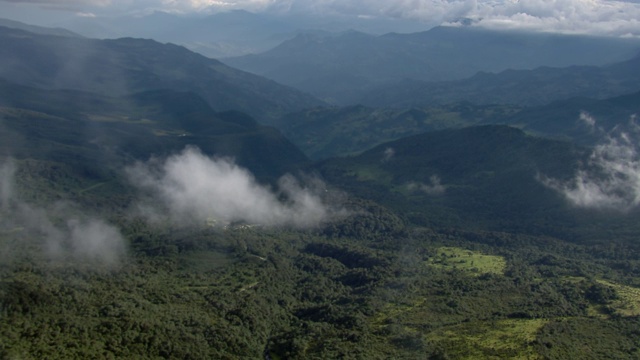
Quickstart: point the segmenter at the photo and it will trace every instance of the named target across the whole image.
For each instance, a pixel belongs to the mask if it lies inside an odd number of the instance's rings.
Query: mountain
[[[265,51],[294,36],[296,27],[264,14],[256,14],[241,10],[236,10],[204,16],[184,16],[162,12],[156,12],[142,16],[109,17],[76,19],[62,25],[93,38],[116,38],[125,37],[148,38],[163,42],[169,42],[182,45],[191,50],[213,58],[224,56],[242,55],[258,51]]]
[[[622,95],[640,90],[640,54],[628,60],[605,66],[572,66],[563,68],[541,67],[531,70],[506,70],[497,74],[481,73],[464,80],[445,82],[428,82],[416,80],[403,80],[395,85],[382,87],[370,91],[360,99],[360,103],[373,106],[401,108],[466,101],[478,104],[498,104],[543,105],[553,101],[575,97],[590,97],[600,99]]]
[[[507,106],[476,106],[466,103],[460,103],[451,105],[435,106],[424,108],[398,109],[383,109],[361,106],[348,106],[340,108],[315,108],[288,114],[275,121],[274,125],[312,159],[319,159],[352,154],[364,151],[382,143],[416,134],[448,128],[458,128],[480,123],[504,123],[515,113],[521,110],[517,107]]]
[[[70,21],[60,22],[58,26],[70,29],[88,37],[97,38],[115,38],[124,37],[151,38],[161,42],[170,42],[181,45],[212,58],[236,56],[263,52],[275,47],[284,41],[292,38],[302,31],[310,30],[329,31],[340,31],[352,29],[378,34],[394,31],[410,32],[423,30],[426,25],[417,21],[404,21],[380,18],[374,19],[364,19],[355,17],[319,16],[306,12],[286,13],[250,12],[242,10],[230,10],[204,16],[169,13],[158,11],[148,14],[140,14],[117,17],[76,18]]]
[[[0,40],[4,45],[0,50],[0,77],[19,84],[46,89],[71,89],[113,96],[120,96],[138,92],[161,89],[193,92],[204,98],[216,111],[235,110],[245,112],[261,120],[268,119],[282,113],[298,110],[321,104],[317,99],[269,80],[231,68],[217,61],[192,52],[180,46],[160,43],[150,40],[126,38],[113,40],[101,40],[41,35],[14,29],[0,28]]]
[[[514,105],[475,105],[469,102],[461,102],[445,105],[435,105],[405,109],[367,107],[362,105],[341,107],[318,107],[288,114],[274,121],[274,125],[310,158],[318,160],[338,156],[352,155],[369,149],[382,143],[426,132],[477,125],[504,124],[519,128],[528,133],[549,138],[561,139],[589,146],[595,145],[605,140],[606,134],[615,131],[634,132],[632,120],[640,113],[640,92],[601,100],[583,97],[554,101],[547,105],[525,107]]]
[[[275,129],[259,125],[256,121],[241,113],[232,111],[216,112],[204,100],[194,93],[168,90],[149,91],[118,97],[114,97],[73,90],[41,90],[0,80],[0,156],[28,162],[35,170],[21,178],[22,186],[45,193],[45,197],[78,196],[81,201],[110,202],[130,195],[132,190],[122,178],[122,169],[136,161],[146,161],[152,157],[162,158],[179,152],[188,146],[195,146],[208,156],[231,158],[239,165],[246,168],[262,182],[272,182],[285,173],[294,171],[307,162],[307,158]],[[81,190],[97,184],[108,184],[99,193],[80,196]],[[47,184],[48,179],[58,179]]]
[[[497,72],[509,69],[532,69],[542,66],[603,65],[628,59],[640,49],[639,40],[534,33],[493,31],[469,27],[437,27],[425,32],[405,34],[392,33],[376,36],[354,31],[332,34],[304,33],[264,53],[224,59],[227,64],[300,89],[337,104],[352,104],[358,101],[360,95],[371,88],[406,79],[422,81],[446,81],[467,78],[479,72]]]
[[[630,94],[601,100],[588,98],[575,98],[555,101],[547,105],[535,107],[526,108],[501,122],[499,121],[493,123],[503,123],[518,127],[528,132],[538,134],[542,136],[568,139],[574,142],[586,145],[593,145],[602,141],[607,133],[615,131],[628,131],[635,132],[634,122],[640,111],[640,91]]]
[[[345,191],[365,198],[372,199],[389,208],[411,223],[432,228],[466,228],[513,232],[525,234],[545,234],[571,241],[606,236],[598,226],[608,221],[612,228],[623,229],[636,228],[634,221],[638,211],[627,214],[609,213],[605,211],[582,209],[571,205],[560,192],[544,184],[541,178],[552,178],[559,182],[570,182],[581,164],[586,164],[589,151],[566,142],[531,136],[518,129],[500,125],[488,125],[430,132],[382,144],[357,156],[325,160],[318,164],[318,170],[330,183],[337,184]],[[626,234],[624,229],[619,236]]]
[[[82,37],[78,34],[63,28],[56,28],[44,27],[26,24],[21,22],[7,19],[0,18],[0,27],[4,27],[22,30],[37,34],[48,35],[60,36],[75,37]]]

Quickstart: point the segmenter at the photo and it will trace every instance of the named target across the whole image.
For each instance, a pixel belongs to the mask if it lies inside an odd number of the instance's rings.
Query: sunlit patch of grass
[[[375,315],[372,319],[372,325],[379,327],[383,326],[389,321],[393,319],[399,319],[402,315],[415,310],[425,303],[426,299],[421,298],[410,304],[400,304],[390,303],[386,304],[382,311]]]
[[[490,255],[486,255],[479,252],[453,247],[439,247],[437,251],[436,255],[426,261],[429,266],[445,270],[457,270],[466,272],[477,275],[488,274],[503,274],[506,267],[506,261],[502,256]]]
[[[537,359],[541,358],[534,350],[533,343],[536,338],[536,333],[549,321],[544,319],[508,319],[497,321],[475,322],[445,327],[429,333],[426,337],[427,342],[448,350],[447,354],[450,358],[461,359]]]
[[[612,301],[606,306],[613,311],[613,313],[620,316],[640,316],[640,288],[637,288],[610,282],[603,280],[597,280],[598,283],[610,287],[614,289],[618,298]]]
[[[373,166],[359,166],[354,170],[353,174],[357,177],[359,181],[372,181],[386,183],[390,183],[392,179],[392,176],[383,170],[377,167]]]
[[[0,107],[0,115],[11,117],[23,118],[26,117],[32,117],[37,118],[43,120],[61,120],[62,118],[40,112],[29,110],[16,108],[4,107]]]
[[[150,125],[154,124],[155,121],[148,119],[144,118],[140,119],[133,119],[125,115],[111,115],[91,114],[87,114],[87,118],[91,121],[98,122],[121,122],[133,124]]]
[[[190,136],[191,134],[182,130],[169,130],[157,129],[153,129],[152,131],[154,135],[159,137],[168,136],[175,136],[179,137],[186,136]]]

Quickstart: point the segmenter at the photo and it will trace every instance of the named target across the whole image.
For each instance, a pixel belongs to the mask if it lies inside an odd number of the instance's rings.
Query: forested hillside
[[[5,45],[0,50],[0,77],[19,84],[47,89],[68,89],[92,92],[112,96],[120,96],[144,91],[165,89],[194,92],[203,98],[217,111],[235,110],[244,112],[265,120],[283,113],[323,104],[320,100],[269,80],[229,67],[214,59],[210,59],[173,44],[164,44],[151,40],[129,38],[102,40],[36,34],[16,29],[0,27],[0,40]]]

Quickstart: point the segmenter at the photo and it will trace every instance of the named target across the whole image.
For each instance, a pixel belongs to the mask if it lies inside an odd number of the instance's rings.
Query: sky
[[[44,25],[47,21],[51,23],[70,17],[98,17],[120,15],[140,15],[160,11],[189,15],[208,14],[234,9],[281,14],[301,14],[328,17],[349,17],[361,19],[383,19],[388,18],[422,22],[430,25],[457,24],[463,18],[477,26],[492,28],[619,36],[640,36],[640,0],[617,1],[613,0],[500,0],[485,1],[475,0],[283,0],[75,0],[0,0],[0,17],[23,21],[30,20],[34,24]]]

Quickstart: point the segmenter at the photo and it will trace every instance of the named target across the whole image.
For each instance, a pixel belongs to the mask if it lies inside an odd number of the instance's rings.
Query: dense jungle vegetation
[[[362,211],[342,221],[313,230],[299,231],[241,227],[216,228],[203,224],[199,227],[151,226],[141,219],[113,218],[125,234],[129,246],[127,255],[114,265],[105,266],[73,257],[53,259],[35,250],[44,244],[23,228],[4,229],[0,235],[3,250],[1,293],[0,354],[7,359],[30,358],[269,358],[273,359],[370,358],[442,359],[447,358],[631,358],[639,356],[640,266],[637,244],[624,242],[577,244],[546,236],[534,236],[502,232],[413,227],[383,208],[368,202],[353,202]]]

